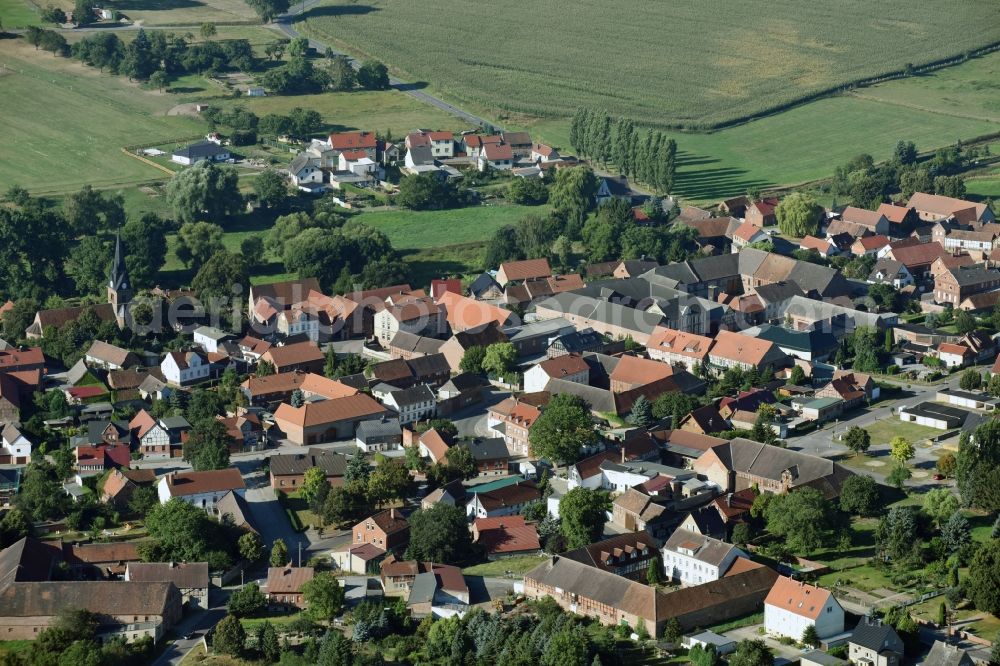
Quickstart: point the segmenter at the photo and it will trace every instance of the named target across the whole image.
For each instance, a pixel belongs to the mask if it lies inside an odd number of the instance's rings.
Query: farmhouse
[[[746,557],[745,553],[733,545],[695,532],[682,525],[673,532],[662,548],[662,560],[667,578],[679,582],[683,585],[696,585],[716,580],[722,577],[737,557]]]
[[[800,640],[807,626],[815,626],[818,637],[824,639],[844,632],[844,610],[828,590],[792,579],[781,575],[775,582],[764,602],[764,625],[768,634]]]
[[[305,454],[281,454],[270,457],[269,475],[271,487],[277,490],[282,490],[286,492],[293,492],[302,486],[306,472],[312,468],[318,468],[323,471],[326,481],[333,487],[343,485],[347,462],[345,457],[341,454],[323,449],[310,448]]]
[[[171,157],[171,161],[184,165],[192,165],[202,161],[221,162],[225,162],[231,160],[231,155],[229,150],[213,142],[207,141],[202,141],[187,146],[172,153]]]

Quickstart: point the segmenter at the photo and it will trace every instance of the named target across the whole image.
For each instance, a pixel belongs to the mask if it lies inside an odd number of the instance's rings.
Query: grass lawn
[[[984,174],[966,178],[967,197],[974,200],[1000,199],[1000,168],[996,168]]]
[[[903,422],[896,418],[884,419],[864,428],[870,433],[872,446],[889,443],[895,436],[902,436],[912,443],[941,434],[940,430],[915,424]]]
[[[449,210],[416,212],[405,210],[364,213],[358,218],[365,223],[381,230],[389,237],[394,247],[401,250],[434,248],[486,240],[498,229],[506,225],[512,225],[528,215],[546,216],[549,210],[547,206],[534,207],[511,205],[498,206],[479,206]]]
[[[568,13],[563,3],[540,3],[531,6],[530,17],[516,28],[479,32],[457,53],[451,41],[436,38],[442,34],[465,34],[482,19],[480,6],[458,0],[429,0],[419,3],[372,0],[358,5],[329,0],[307,12],[298,24],[311,35],[333,41],[394,66],[407,80],[430,82],[432,90],[498,116],[569,116],[579,107],[600,108],[655,123],[714,123],[773,108],[835,85],[956,54],[1000,39],[994,4],[988,0],[968,0],[959,10],[930,0],[888,0],[877,5],[840,0],[822,5],[752,0],[735,7],[723,0],[676,4],[626,0],[616,5],[615,21],[607,21],[607,4],[598,0],[579,0]],[[525,6],[515,0],[498,0],[489,7],[499,16],[522,16]],[[720,15],[740,26],[741,39],[717,27]],[[662,39],[665,25],[669,25],[670,39]],[[646,45],[638,48],[620,48],[620,44]],[[939,34],[950,34],[949,40],[934,39]]]
[[[30,640],[7,640],[5,641],[0,641],[0,653],[15,654],[23,652],[29,649],[33,645],[34,641]]]
[[[252,633],[257,626],[265,622],[269,622],[277,628],[280,632],[282,626],[304,617],[304,615],[301,611],[292,613],[269,615],[264,617],[254,618],[241,618],[241,622],[248,633]]]
[[[518,576],[522,575],[544,561],[545,557],[533,555],[522,555],[475,565],[463,569],[463,574],[467,575],[489,577],[503,577],[508,570]]]
[[[126,17],[134,21],[140,21],[145,25],[173,25],[184,26],[195,25],[205,22],[260,22],[255,13],[244,0],[187,0],[176,2],[144,2],[140,0],[111,0],[104,6],[117,9]]]
[[[283,505],[286,511],[290,514],[294,513],[297,517],[299,524],[306,528],[312,525],[319,526],[319,519],[317,515],[311,511],[306,500],[302,498],[298,492],[286,493]],[[293,528],[296,526],[293,520]]]
[[[143,91],[123,78],[99,73],[96,69],[34,49],[23,42],[3,39],[0,43],[0,62],[7,66],[0,71],[0,113],[7,126],[4,159],[0,160],[0,191],[17,182],[38,195],[72,191],[87,183],[100,188],[112,188],[164,177],[162,172],[122,153],[120,146],[142,142],[164,141],[200,134],[205,126],[201,121],[185,117],[163,115],[173,104],[169,96]]]
[[[38,10],[32,5],[25,0],[0,0],[0,20],[5,28],[10,29],[27,27],[33,25],[43,25]]]

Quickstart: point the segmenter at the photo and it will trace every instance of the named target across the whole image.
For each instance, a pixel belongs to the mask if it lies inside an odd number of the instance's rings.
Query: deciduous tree
[[[597,440],[589,409],[582,399],[568,394],[556,394],[531,427],[529,436],[532,452],[539,457],[544,457],[554,462],[573,463],[579,458],[581,448],[593,445]]]
[[[578,487],[571,490],[559,500],[559,514],[561,521],[561,531],[566,540],[566,548],[572,549],[581,547],[598,540],[603,531],[610,505],[610,500],[607,492]]]
[[[774,210],[781,232],[788,236],[799,238],[816,233],[823,210],[810,195],[798,192],[794,192],[783,199]]]
[[[464,511],[460,508],[443,503],[438,503],[427,509],[416,510],[409,518],[410,530],[410,538],[406,555],[408,559],[424,560],[452,564],[464,561],[470,557],[471,541]]]
[[[313,579],[303,584],[302,589],[303,597],[307,604],[309,616],[318,621],[329,621],[338,616],[343,608],[345,593],[337,577],[328,572],[321,572],[315,574]]]

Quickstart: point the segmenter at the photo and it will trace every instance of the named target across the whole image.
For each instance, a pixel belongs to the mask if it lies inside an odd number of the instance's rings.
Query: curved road
[[[390,76],[390,86],[422,102],[435,107],[472,125],[478,127],[489,125],[498,129],[503,129],[489,120],[470,113],[416,88],[411,84]],[[296,18],[316,5],[320,4],[321,0],[308,0],[295,5],[296,9],[278,17],[273,26],[290,38],[304,37],[297,29],[294,24]],[[360,69],[360,63],[346,54],[322,42],[309,38],[309,45],[319,53],[325,53],[328,47],[336,54],[347,56],[355,70]]]

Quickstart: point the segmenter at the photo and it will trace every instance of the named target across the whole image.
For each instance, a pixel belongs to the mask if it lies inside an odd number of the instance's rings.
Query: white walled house
[[[176,386],[182,386],[208,378],[210,373],[210,366],[206,359],[198,353],[193,351],[183,352],[169,352],[160,364],[161,370],[167,383]]]
[[[425,384],[420,384],[410,388],[389,392],[383,400],[383,404],[395,410],[399,416],[399,423],[405,425],[417,421],[435,417],[437,410],[437,403],[435,393]]]
[[[801,582],[781,575],[775,582],[764,602],[764,623],[767,634],[787,637],[797,641],[801,640],[806,627],[814,625],[818,636],[821,640],[844,632],[845,615],[842,607],[828,590]]]
[[[26,464],[30,462],[32,443],[23,435],[19,429],[12,424],[7,424],[2,431],[2,440],[3,450],[0,454],[0,460],[7,459],[8,464]]]
[[[661,551],[663,564],[667,578],[679,582],[683,585],[697,585],[718,580],[722,577],[737,557],[746,557],[746,553],[733,545],[692,531],[680,526],[671,534]]]
[[[589,365],[578,355],[569,354],[546,360],[533,366],[524,373],[524,390],[528,393],[544,391],[550,379],[559,379],[585,385],[589,383]]]
[[[245,497],[246,487],[238,468],[226,468],[218,470],[206,471],[174,472],[166,474],[157,484],[158,497],[161,504],[165,504],[174,498],[178,498],[210,513],[214,512],[216,505],[227,493],[232,492],[241,497]]]
[[[312,157],[307,153],[299,153],[292,161],[286,170],[293,185],[297,187],[301,187],[309,185],[322,184],[324,181],[324,173],[321,167],[322,163],[322,159],[317,157]]]
[[[193,342],[207,352],[212,353],[218,352],[220,343],[232,337],[231,334],[214,327],[206,326],[201,326],[194,330],[193,335]]]

